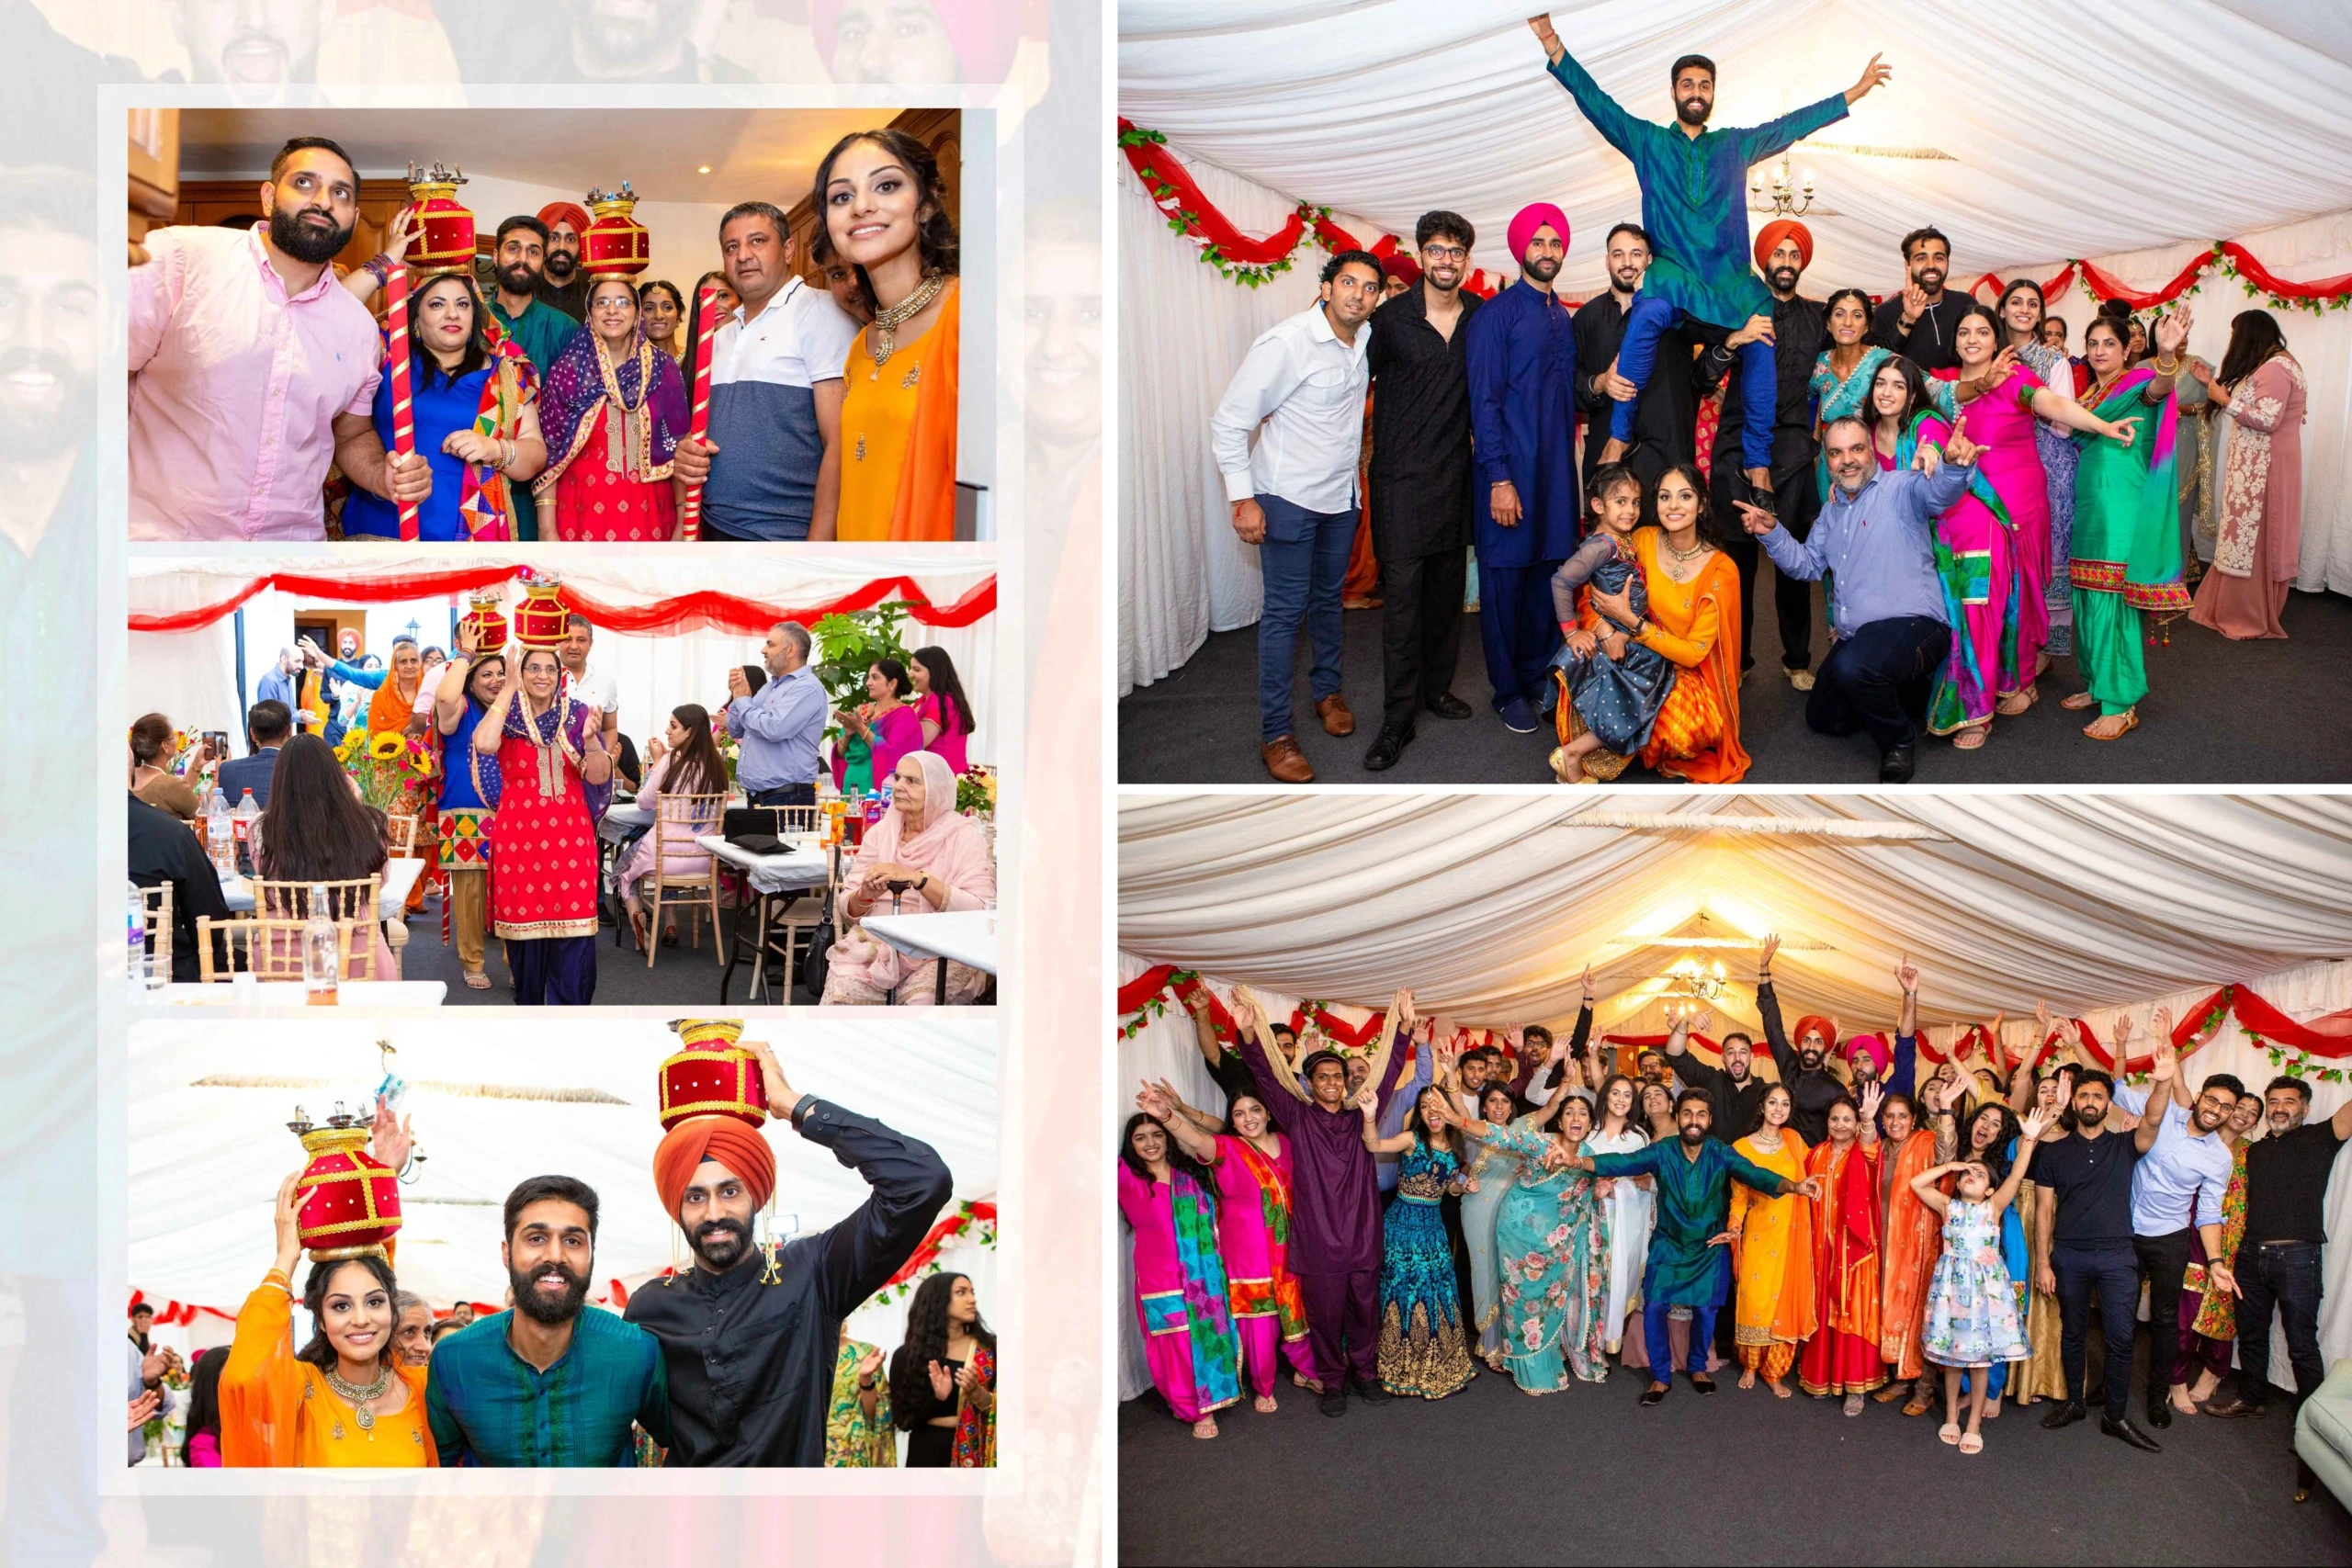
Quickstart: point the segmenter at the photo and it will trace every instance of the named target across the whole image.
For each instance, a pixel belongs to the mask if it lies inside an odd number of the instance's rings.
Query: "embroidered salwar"
[[[1271,1157],[1246,1139],[1223,1134],[1216,1138],[1217,1230],[1220,1250],[1227,1270],[1230,1308],[1250,1387],[1260,1395],[1272,1395],[1278,1377],[1278,1345],[1302,1376],[1315,1378],[1303,1295],[1286,1263],[1293,1217],[1293,1176],[1289,1141],[1275,1134],[1278,1153]]]
[[[1461,1168],[1456,1155],[1420,1139],[1401,1156],[1396,1197],[1384,1222],[1377,1364],[1381,1382],[1390,1393],[1435,1399],[1455,1393],[1474,1377],[1451,1245],[1438,1207]]]
[[[1168,1183],[1146,1180],[1122,1163],[1117,1173],[1119,1207],[1133,1233],[1136,1308],[1144,1336],[1150,1377],[1178,1419],[1190,1423],[1239,1400],[1239,1348],[1231,1321],[1227,1274],[1216,1244],[1216,1200],[1209,1190],[1179,1170]]]
[[[2071,577],[2075,599],[2076,662],[2104,716],[2126,713],[2147,693],[2142,642],[2143,615],[2167,615],[2188,610],[2191,602],[2184,584],[2176,476],[2176,403],[2169,391],[2154,406],[2143,400],[2155,374],[2146,364],[2124,372],[2092,411],[2110,422],[2139,415],[2129,447],[2104,437],[2078,432],[2074,438],[2079,451]]]
[[[1889,1168],[1885,1181],[1884,1260],[1883,1265],[1880,1353],[1896,1381],[1915,1379],[1924,1373],[1920,1337],[1925,1316],[1928,1289],[1942,1246],[1942,1225],[1935,1213],[1910,1190],[1911,1179],[1935,1165],[1933,1132],[1921,1128],[1911,1133],[1888,1161],[1883,1145],[1881,1156]]]
[[[1735,1336],[1743,1366],[1761,1370],[1775,1382],[1786,1373],[1798,1346],[1815,1332],[1816,1302],[1813,1269],[1812,1205],[1801,1195],[1775,1197],[1736,1183],[1730,1194],[1727,1227],[1739,1234],[1731,1246],[1736,1283]],[[1754,1134],[1738,1139],[1732,1146],[1755,1165],[1795,1181],[1804,1179],[1807,1147],[1792,1129],[1783,1127],[1777,1148],[1765,1152]]]
[[[1808,1173],[1822,1182],[1822,1196],[1813,1201],[1817,1329],[1803,1347],[1799,1362],[1800,1385],[1814,1395],[1868,1393],[1887,1381],[1879,1350],[1881,1329],[1879,1154],[1858,1140],[1842,1147],[1830,1141],[1814,1147],[1808,1158]]]

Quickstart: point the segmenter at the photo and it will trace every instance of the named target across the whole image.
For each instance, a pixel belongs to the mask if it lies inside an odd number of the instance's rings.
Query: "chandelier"
[[[1808,169],[1799,181],[1793,175],[1786,150],[1772,164],[1749,170],[1749,210],[1782,218],[1802,216],[1812,209],[1814,196],[1814,177]],[[1766,166],[1770,169],[1769,197],[1766,192]]]
[[[1709,1010],[1724,993],[1727,986],[1724,965],[1718,960],[1703,965],[1694,958],[1686,957],[1668,968],[1664,976],[1664,1004],[1668,1021],[1677,1021]]]

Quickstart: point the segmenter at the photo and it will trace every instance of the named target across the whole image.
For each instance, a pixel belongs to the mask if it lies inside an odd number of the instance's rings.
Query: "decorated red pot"
[[[509,636],[509,624],[503,613],[502,596],[497,590],[482,590],[469,596],[470,610],[459,622],[459,634],[472,633],[475,648],[484,653],[495,652],[505,648]]]
[[[558,649],[566,638],[570,613],[560,597],[560,579],[553,574],[541,573],[525,581],[526,599],[513,611],[513,639],[526,649]]]
[[[420,285],[426,279],[452,274],[472,275],[477,243],[473,213],[455,199],[456,187],[466,181],[460,172],[443,168],[437,162],[428,170],[421,170],[413,163],[408,166],[413,212],[417,217],[417,238],[412,243],[404,259],[413,282]]]
[[[637,199],[626,180],[615,195],[593,188],[587,194],[587,204],[594,217],[580,242],[580,267],[592,276],[636,276],[650,265],[650,231],[632,217]]]
[[[767,1119],[767,1093],[757,1055],[737,1044],[745,1025],[741,1019],[680,1019],[670,1025],[680,1035],[684,1048],[662,1062],[658,1076],[662,1124],[665,1133],[688,1117],[715,1114],[731,1116],[757,1128]]]
[[[370,1255],[387,1256],[386,1245],[402,1224],[397,1175],[366,1151],[372,1131],[368,1123],[337,1114],[325,1126],[314,1126],[299,1118],[290,1125],[311,1157],[298,1181],[300,1238],[315,1263]]]

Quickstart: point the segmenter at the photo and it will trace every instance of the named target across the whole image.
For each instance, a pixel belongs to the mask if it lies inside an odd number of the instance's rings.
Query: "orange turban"
[[[1802,1043],[1807,1032],[1817,1030],[1825,1042],[1825,1055],[1837,1055],[1838,1043],[1836,1031],[1826,1018],[1819,1015],[1804,1015],[1798,1019],[1787,1037],[1792,1048],[1802,1050]]]
[[[707,1158],[717,1160],[742,1179],[752,1190],[754,1209],[765,1205],[773,1190],[775,1178],[774,1156],[768,1144],[760,1132],[730,1115],[707,1115],[684,1120],[664,1136],[653,1157],[653,1177],[665,1209],[673,1220],[698,1166]]]
[[[568,221],[576,231],[583,234],[590,225],[589,216],[585,209],[578,205],[568,201],[560,201],[548,204],[537,211],[537,218],[551,230],[560,222]]]
[[[1809,266],[1814,252],[1814,242],[1808,229],[1801,222],[1788,219],[1777,219],[1762,226],[1756,238],[1754,251],[1756,264],[1759,272],[1767,269],[1769,257],[1783,238],[1793,238],[1798,246],[1803,266]]]

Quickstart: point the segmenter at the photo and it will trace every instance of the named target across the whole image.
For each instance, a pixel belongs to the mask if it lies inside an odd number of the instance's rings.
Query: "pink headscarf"
[[[1556,231],[1565,251],[1570,241],[1570,226],[1561,208],[1548,202],[1536,202],[1524,207],[1511,220],[1508,229],[1508,238],[1514,262],[1522,262],[1528,245],[1539,228],[1548,224]]]
[[[900,863],[929,873],[953,888],[949,908],[975,909],[995,896],[995,873],[982,829],[974,819],[959,815],[956,808],[957,780],[950,763],[934,752],[915,750],[899,758],[921,765],[924,782],[923,820],[918,829],[906,827],[906,813],[895,807],[865,835],[844,882],[853,883],[873,865]]]
[[[965,83],[1001,83],[1009,70],[1019,42],[1020,9],[1012,0],[929,0],[930,7],[956,54]],[[808,13],[818,50],[830,71],[835,54],[843,0],[812,0]]]

